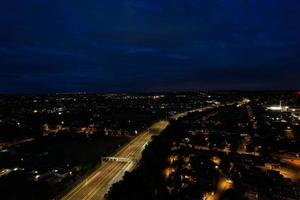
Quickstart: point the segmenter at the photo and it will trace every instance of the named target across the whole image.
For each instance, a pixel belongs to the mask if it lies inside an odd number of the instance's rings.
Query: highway
[[[164,130],[168,124],[168,120],[163,120],[156,123],[149,128],[149,130],[144,132],[140,134],[119,150],[113,157],[118,158],[125,158],[132,161],[131,162],[117,161],[110,161],[110,160],[103,162],[103,164],[89,176],[81,182],[67,194],[61,199],[68,200],[91,200],[95,199],[99,200],[104,199],[104,196],[108,191],[112,184],[116,182],[121,180],[125,172],[133,170],[137,163],[136,161],[140,160],[143,151],[145,146],[151,139],[152,135],[157,134]]]
[[[97,169],[90,175],[82,181],[66,195],[61,199],[66,200],[102,200],[108,191],[112,184],[121,180],[126,171],[132,171],[136,166],[141,158],[143,150],[147,144],[151,141],[151,137],[160,133],[166,128],[169,123],[169,120],[162,120],[152,125],[147,131],[142,133],[137,136],[127,144],[122,147],[111,157],[107,158],[107,161],[104,161],[98,169]],[[177,114],[170,118],[175,120],[185,116],[191,112],[207,110],[213,107],[207,107],[203,109],[197,109]]]
[[[175,120],[179,120],[178,119],[183,117],[189,114],[189,113],[198,112],[202,112],[206,110],[214,108],[212,106],[208,106],[204,108],[195,109],[180,113],[176,114],[171,117],[171,119]]]

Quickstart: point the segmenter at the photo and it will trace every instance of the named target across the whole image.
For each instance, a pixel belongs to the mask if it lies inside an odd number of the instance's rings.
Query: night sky
[[[300,85],[300,0],[86,0],[8,0],[0,2],[0,93],[71,92],[85,91],[90,92],[158,91],[236,89],[297,89]]]

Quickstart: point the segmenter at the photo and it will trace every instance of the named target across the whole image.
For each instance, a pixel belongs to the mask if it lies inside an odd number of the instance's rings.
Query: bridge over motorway
[[[123,162],[128,162],[126,163],[134,162],[132,163],[137,162],[137,160],[129,158],[121,157],[103,157],[102,160],[104,162],[110,161]]]

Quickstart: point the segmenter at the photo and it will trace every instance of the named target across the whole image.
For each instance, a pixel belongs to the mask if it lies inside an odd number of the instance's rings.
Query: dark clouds
[[[300,25],[298,21],[300,17],[300,2],[296,0],[285,1],[279,0],[212,0],[208,1],[192,0],[181,1],[177,0],[106,0],[100,1],[92,0],[85,2],[77,0],[69,1],[54,0],[50,1],[27,0],[29,1],[13,0],[1,3],[0,10],[0,61],[1,70],[0,77],[0,92],[42,92],[79,91],[133,91],[200,89],[274,89],[295,88],[299,86],[300,70]]]

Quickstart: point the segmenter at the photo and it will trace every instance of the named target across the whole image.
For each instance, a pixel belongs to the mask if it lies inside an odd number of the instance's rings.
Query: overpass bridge
[[[123,157],[103,157],[102,160],[104,162],[110,161],[121,162],[132,163],[137,162],[137,160],[129,158]]]

